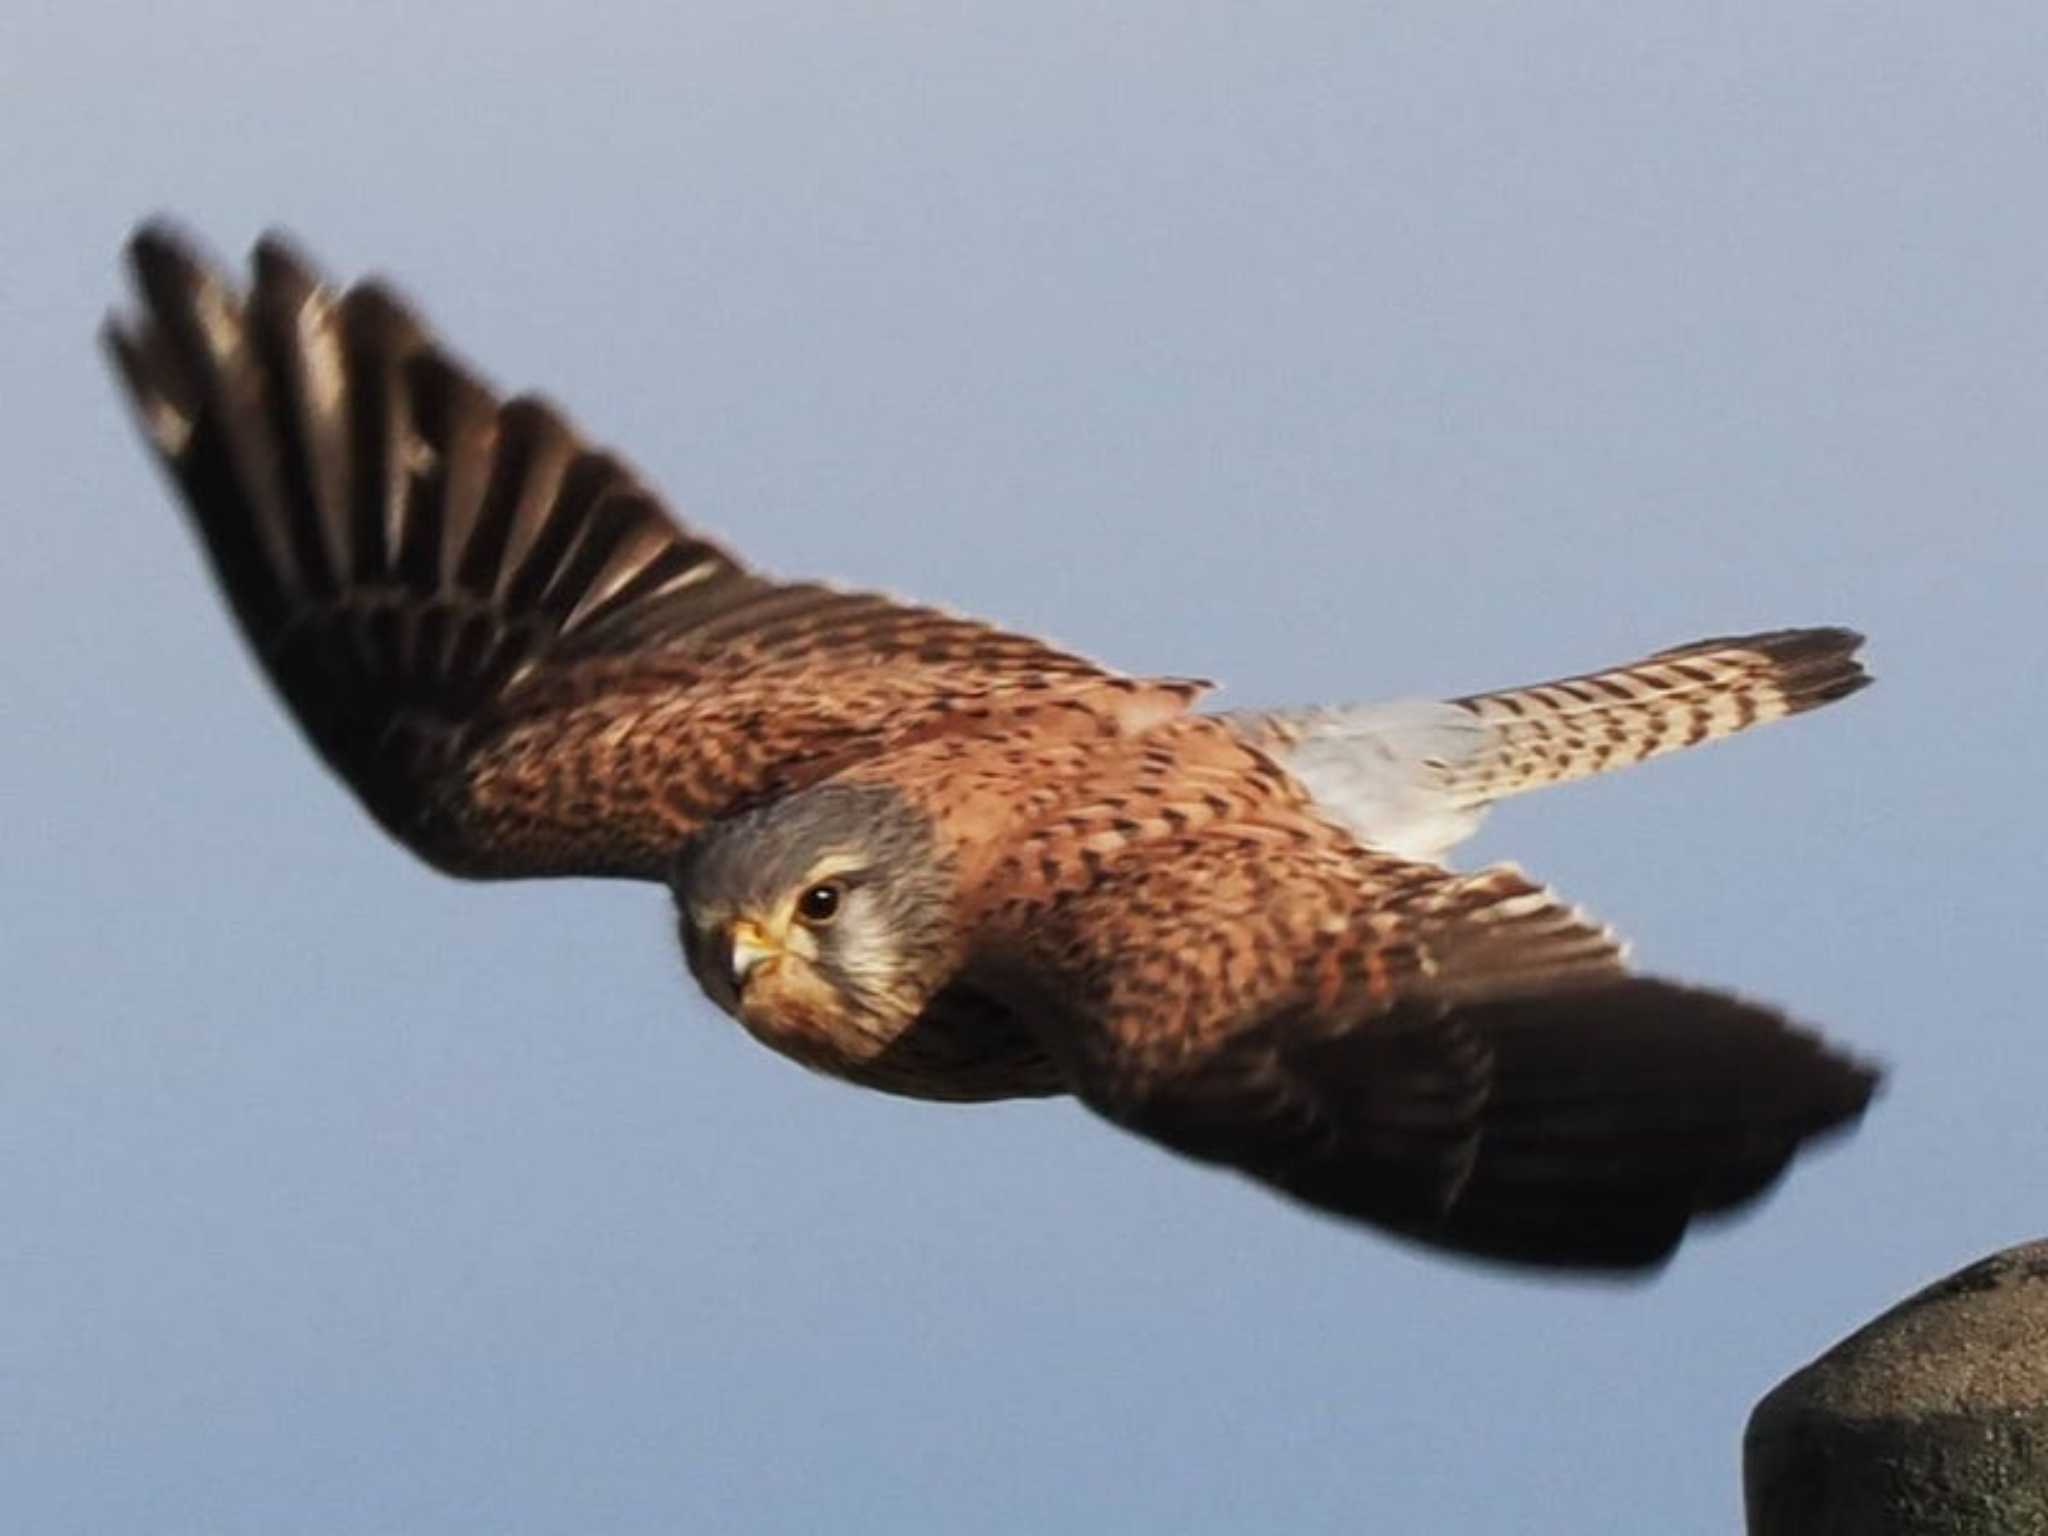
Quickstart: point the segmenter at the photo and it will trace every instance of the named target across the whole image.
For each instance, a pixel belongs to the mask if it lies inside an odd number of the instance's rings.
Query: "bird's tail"
[[[1487,746],[1473,757],[1449,766],[1445,788],[1458,797],[1488,802],[1521,792],[1598,774],[1818,707],[1859,690],[1872,680],[1854,657],[1864,637],[1842,628],[1810,628],[1710,639],[1657,653],[1639,662],[1606,671],[1453,700],[1487,728]]]
[[[1302,781],[1326,813],[1347,826],[1367,844],[1410,857],[1435,859],[1473,831],[1487,806],[1513,794],[1598,774],[1815,708],[1858,691],[1872,680],[1855,658],[1863,636],[1842,628],[1806,628],[1697,641],[1617,668],[1441,702],[1413,701],[1230,717],[1240,730]]]

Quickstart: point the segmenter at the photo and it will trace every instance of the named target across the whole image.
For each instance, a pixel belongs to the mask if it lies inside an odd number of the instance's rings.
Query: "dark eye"
[[[796,910],[799,918],[807,924],[822,925],[829,923],[837,914],[841,905],[843,893],[841,886],[833,882],[824,882],[808,887],[799,898]]]

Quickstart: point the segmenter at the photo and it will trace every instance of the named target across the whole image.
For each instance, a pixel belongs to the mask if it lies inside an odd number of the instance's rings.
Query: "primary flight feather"
[[[159,225],[129,247],[144,310],[106,332],[144,431],[177,486],[254,653],[317,750],[385,829],[439,869],[472,877],[603,875],[666,883],[689,967],[709,996],[767,1045],[817,1070],[898,1094],[963,1101],[1071,1092],[1111,1120],[1199,1159],[1234,1166],[1308,1203],[1465,1255],[1548,1267],[1627,1270],[1661,1263],[1695,1215],[1732,1208],[1770,1185],[1806,1140],[1857,1119],[1877,1074],[1752,1002],[1629,973],[1614,935],[1508,867],[1457,874],[1436,862],[1498,797],[1624,765],[1832,701],[1866,684],[1851,632],[1811,628],[1701,642],[1608,671],[1464,699],[1258,715],[1197,713],[1200,682],[1125,676],[1030,638],[894,599],[766,578],[671,517],[655,494],[537,397],[500,400],[382,285],[333,290],[277,238],[259,243],[245,294]]]

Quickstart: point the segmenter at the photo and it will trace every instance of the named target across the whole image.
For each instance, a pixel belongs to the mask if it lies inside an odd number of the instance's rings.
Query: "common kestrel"
[[[1866,684],[1852,632],[1811,628],[1705,641],[1609,671],[1464,699],[1259,715],[1196,712],[1201,682],[1126,676],[1028,637],[885,597],[766,578],[677,521],[620,460],[583,442],[555,408],[529,395],[501,402],[382,285],[331,290],[278,238],[259,243],[246,296],[162,227],[144,227],[129,248],[146,314],[106,331],[144,430],[178,488],[251,647],[314,747],[388,832],[437,868],[466,877],[609,876],[667,884],[690,968],[709,996],[765,1044],[819,1071],[890,1092],[954,1102],[1071,1093],[1108,1119],[1200,1160],[1230,1165],[1314,1206],[1465,1255],[1551,1267],[1629,1270],[1664,1260],[1694,1215],[1733,1208],[1771,1185],[1804,1141],[1861,1115],[1878,1075],[1755,1003],[1628,972],[1613,934],[1508,866],[1458,874],[1437,862],[1497,798],[1642,760],[1836,700]]]

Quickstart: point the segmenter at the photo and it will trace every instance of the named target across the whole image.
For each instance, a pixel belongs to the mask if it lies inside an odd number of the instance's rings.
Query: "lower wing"
[[[1719,993],[1628,974],[1614,937],[1508,868],[1461,876],[1357,849],[1335,833],[1256,839],[1221,823],[1126,849],[1086,885],[1017,905],[1007,932],[992,943],[1001,973],[1032,1002],[1076,1094],[1114,1122],[1192,1157],[1233,1167],[1312,1205],[1463,1255],[1553,1269],[1640,1270],[1665,1261],[1695,1217],[1734,1209],[1772,1185],[1807,1141],[1856,1121],[1879,1077],[1771,1009]]]

